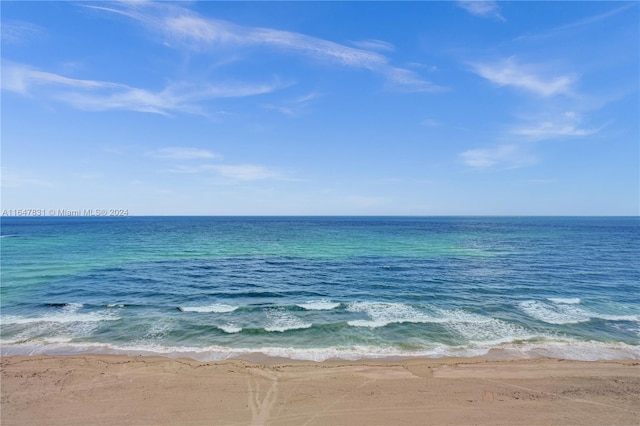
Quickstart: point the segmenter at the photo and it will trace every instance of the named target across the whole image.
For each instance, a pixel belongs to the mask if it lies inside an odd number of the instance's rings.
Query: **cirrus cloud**
[[[261,165],[249,164],[201,164],[197,165],[177,165],[165,171],[176,174],[213,174],[219,177],[227,179],[231,181],[240,181],[244,182],[264,180],[288,180],[283,173],[275,169]]]
[[[42,98],[60,101],[78,109],[91,111],[124,110],[155,113],[165,115],[177,112],[202,114],[199,103],[215,99],[253,96],[269,93],[288,85],[280,82],[250,84],[233,82],[216,85],[212,84],[170,83],[160,90],[149,90],[114,82],[71,78],[57,74],[36,69],[27,65],[4,61],[2,69],[2,90],[13,92],[26,96],[35,95]]]
[[[501,21],[505,21],[505,19],[500,13],[500,9],[496,1],[488,0],[461,0],[457,2],[458,6],[464,9],[471,14],[476,16],[493,18]]]
[[[212,151],[198,148],[184,147],[165,147],[147,153],[148,156],[161,159],[181,160],[200,159],[208,159],[219,158],[220,156]]]
[[[543,73],[540,65],[535,65],[518,63],[513,57],[508,59],[490,63],[477,63],[472,65],[474,72],[484,78],[499,86],[507,86],[517,88],[533,94],[545,97],[550,97],[558,95],[566,95],[571,93],[572,87],[576,80],[576,76],[567,74],[563,75],[556,75],[552,72]],[[544,74],[554,74],[552,77]]]
[[[271,28],[242,26],[229,21],[202,16],[184,7],[161,3],[143,2],[145,3],[122,3],[107,7],[103,6],[86,5],[82,7],[119,14],[133,19],[152,31],[163,36],[167,45],[199,52],[218,47],[231,47],[235,49],[254,46],[278,49],[284,52],[296,53],[322,61],[328,61],[345,67],[368,70],[384,76],[389,83],[403,91],[426,92],[438,92],[444,88],[426,80],[413,71],[391,65],[389,59],[378,51],[389,51],[394,48],[390,43],[380,40],[368,40],[351,43],[358,47],[352,47],[332,41],[299,33]]]
[[[460,156],[465,164],[471,167],[479,169],[485,169],[498,166],[509,169],[524,167],[535,163],[537,159],[523,150],[521,146],[513,144],[506,144],[491,148],[473,149],[462,152]]]

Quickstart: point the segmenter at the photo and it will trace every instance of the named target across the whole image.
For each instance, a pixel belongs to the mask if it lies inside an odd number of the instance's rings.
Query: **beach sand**
[[[398,361],[314,362],[279,361],[275,363],[254,363],[240,360],[205,363],[191,360],[154,357],[100,356],[12,356],[1,358],[1,425],[153,425],[160,424],[183,425],[438,425],[640,425],[640,361],[607,361],[585,362],[544,359],[501,360],[476,358],[420,359]]]

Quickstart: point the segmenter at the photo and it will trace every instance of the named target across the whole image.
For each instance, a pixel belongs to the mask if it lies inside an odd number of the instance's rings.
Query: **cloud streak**
[[[457,2],[458,6],[464,9],[471,14],[477,16],[481,17],[485,17],[497,19],[501,21],[505,21],[505,18],[500,14],[500,10],[498,5],[495,1],[485,0],[478,0],[464,1],[462,0]]]
[[[27,96],[35,94],[41,97],[48,97],[68,104],[78,109],[91,111],[126,110],[170,115],[175,112],[202,113],[199,103],[215,99],[253,96],[270,93],[287,85],[279,82],[253,84],[239,83],[231,83],[216,85],[210,84],[172,83],[157,91],[149,90],[112,82],[70,78],[53,73],[38,70],[26,65],[5,62],[2,71],[2,89]]]
[[[560,95],[567,95],[571,93],[572,87],[576,80],[576,77],[572,75],[562,75],[550,77],[542,75],[538,70],[539,66],[519,64],[513,57],[505,60],[494,63],[480,63],[472,65],[473,69],[475,73],[497,85],[513,87],[543,97],[550,97]]]
[[[209,150],[187,147],[165,147],[147,153],[148,156],[160,159],[181,160],[204,159],[213,159],[221,156]]]
[[[492,148],[474,149],[465,151],[460,154],[461,158],[466,165],[478,169],[486,169],[498,166],[510,169],[524,167],[535,163],[536,159],[528,153],[524,152],[520,146],[513,144],[507,144]]]
[[[188,175],[203,174],[211,176],[213,174],[228,181],[237,182],[246,182],[266,180],[288,180],[283,173],[275,169],[261,165],[249,164],[202,163],[197,160],[215,160],[223,158],[219,154],[207,149],[191,147],[163,147],[144,153],[144,156],[158,160],[181,161],[194,161],[189,163],[176,164],[164,171],[174,174],[183,174]]]
[[[391,84],[405,91],[426,92],[436,92],[444,88],[423,79],[413,71],[393,66],[389,63],[389,59],[377,51],[394,49],[391,44],[378,40],[368,40],[354,43],[360,47],[352,47],[331,41],[298,33],[270,28],[241,26],[228,21],[205,17],[179,6],[155,3],[124,3],[116,7],[108,7],[87,5],[83,7],[120,14],[136,20],[154,32],[162,35],[169,46],[179,46],[190,50],[201,51],[221,47],[241,48],[246,47],[265,47],[298,54],[350,68],[365,69],[384,76]]]
[[[55,186],[50,179],[38,176],[29,171],[17,171],[13,169],[2,168],[0,172],[2,178],[0,184],[3,188],[39,187],[51,187]]]
[[[360,49],[378,51],[386,51],[390,52],[395,50],[395,46],[392,44],[381,40],[373,39],[366,39],[368,40],[353,41],[350,43],[354,46]]]
[[[523,136],[536,140],[540,140],[554,138],[588,136],[597,133],[602,128],[594,128],[588,129],[580,127],[581,117],[577,114],[573,112],[567,112],[555,119],[545,120],[533,124],[517,127],[511,130],[511,134]]]
[[[538,40],[556,36],[564,33],[568,31],[577,30],[587,28],[596,23],[598,23],[616,15],[619,13],[636,6],[637,4],[633,2],[629,2],[628,4],[622,6],[608,11],[604,13],[592,16],[573,22],[556,27],[537,34],[530,34],[519,37],[515,40]]]
[[[238,165],[219,165],[211,166],[211,169],[223,177],[243,181],[252,181],[270,179],[277,179],[282,177],[282,175],[276,171],[263,166],[247,164],[242,164]]]
[[[269,180],[286,180],[285,176],[280,172],[274,169],[260,165],[248,164],[202,164],[198,165],[178,165],[166,171],[177,174],[190,174],[213,173],[219,177],[234,181],[248,182],[252,181]]]
[[[43,33],[44,31],[42,27],[28,22],[18,21],[3,21],[0,30],[0,39],[2,43],[15,45],[20,44]]]

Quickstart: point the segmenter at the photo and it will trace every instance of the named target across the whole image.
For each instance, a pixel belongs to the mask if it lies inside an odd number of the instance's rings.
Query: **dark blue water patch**
[[[168,261],[137,264],[127,264],[114,268],[109,268],[63,279],[53,283],[53,287],[64,287],[75,290],[91,288],[92,293],[100,293],[102,289],[108,288],[111,293],[120,291],[128,293],[137,291],[173,294],[176,287],[193,289],[215,293],[217,288],[219,293],[228,293],[229,297],[234,295],[251,297],[260,296],[260,291],[243,292],[239,289],[248,287],[298,291],[299,287],[313,287],[324,288],[335,292],[338,286],[349,284],[359,287],[371,287],[378,286],[387,287],[405,284],[415,277],[395,278],[381,278],[369,275],[364,280],[355,278],[365,272],[357,264],[333,273],[330,269],[325,269],[320,261],[315,263],[314,268],[308,276],[299,276],[286,268],[271,272],[276,276],[272,278],[267,277],[261,269],[248,267],[241,269],[236,266],[230,267],[224,265],[230,264],[247,266],[245,259],[224,259],[215,261],[219,264],[212,268],[209,260],[205,270],[215,270],[216,273],[207,274],[200,272],[196,274],[192,272],[198,268],[193,260],[185,261]],[[319,292],[307,292],[308,296],[319,295]],[[277,292],[268,297],[278,297],[281,293]],[[326,280],[332,276],[333,280]]]
[[[68,303],[57,303],[53,302],[55,303],[46,303],[42,304],[43,307],[50,308],[61,308],[66,307],[71,305]]]

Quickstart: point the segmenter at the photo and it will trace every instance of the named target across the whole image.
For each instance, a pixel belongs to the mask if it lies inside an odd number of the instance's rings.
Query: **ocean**
[[[205,361],[260,356],[308,360],[464,356],[551,357],[588,360],[619,358],[640,359],[640,220],[636,217],[132,217],[3,217],[1,223],[1,269],[0,354],[118,354],[187,357]]]

